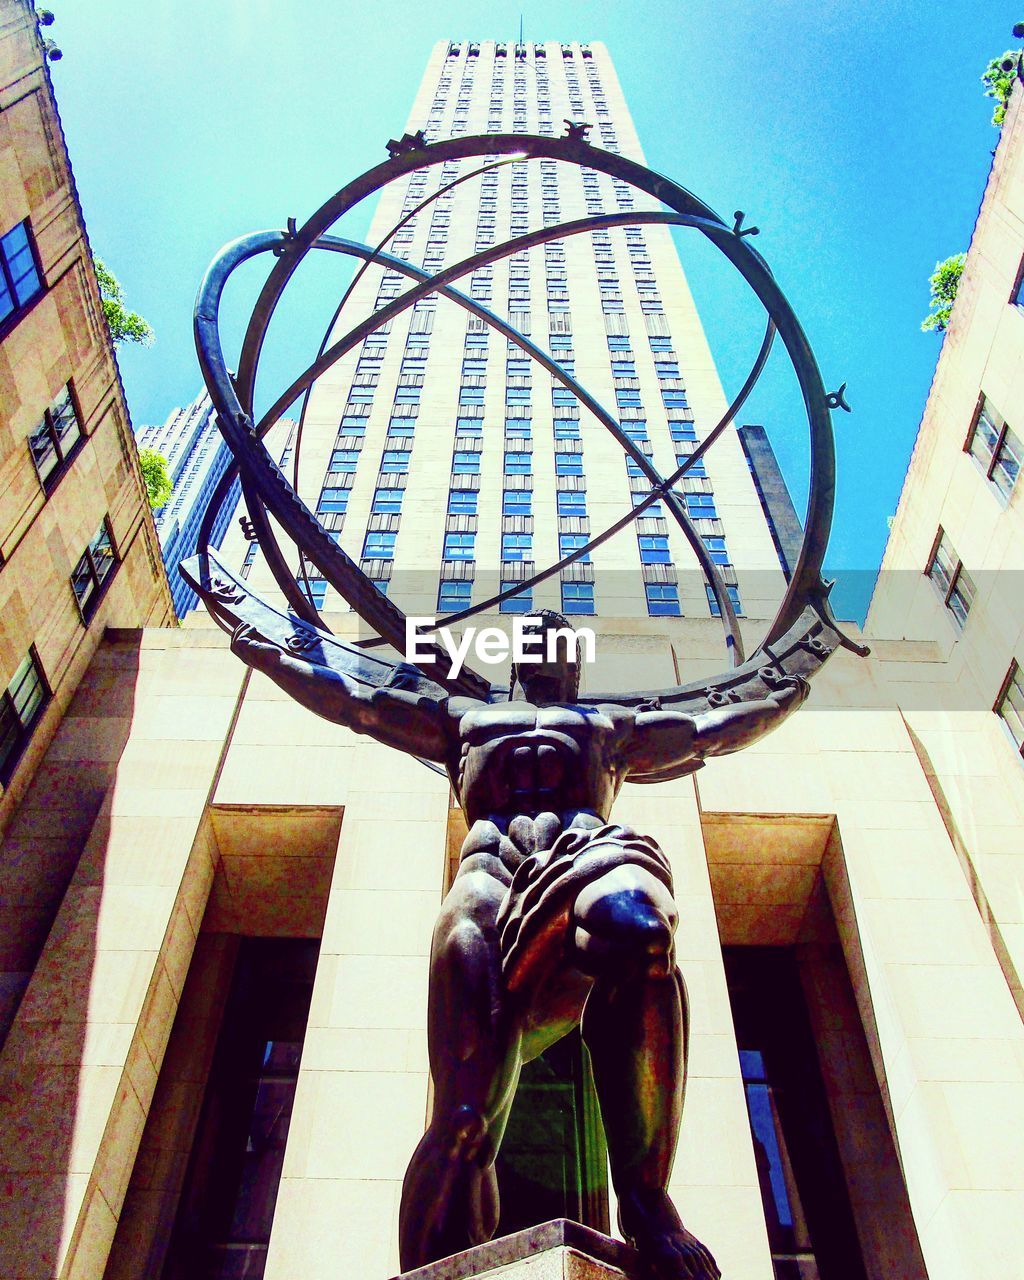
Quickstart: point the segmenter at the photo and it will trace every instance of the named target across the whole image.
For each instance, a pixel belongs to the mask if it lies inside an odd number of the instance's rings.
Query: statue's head
[[[575,633],[566,618],[552,610],[541,610],[523,621],[524,637],[536,659],[512,665],[510,695],[512,699],[528,701],[537,705],[573,702],[578,696],[580,684],[580,669],[578,649]],[[527,637],[534,637],[532,645]]]

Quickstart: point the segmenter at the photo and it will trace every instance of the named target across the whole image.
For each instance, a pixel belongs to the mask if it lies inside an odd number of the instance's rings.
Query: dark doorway
[[[201,1113],[163,1280],[259,1280],[263,1278],[319,950],[319,940],[245,938],[240,943],[234,976]]]
[[[797,964],[792,947],[726,947],[723,954],[776,1280],[866,1280],[864,1265]]]
[[[498,1236],[556,1218],[569,1218],[607,1233],[608,1227],[607,1152],[588,1055],[577,1029],[524,1068],[497,1162],[501,1209]]]

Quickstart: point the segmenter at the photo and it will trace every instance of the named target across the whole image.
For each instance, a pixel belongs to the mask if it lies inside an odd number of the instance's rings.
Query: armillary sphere
[[[868,652],[841,632],[828,603],[829,585],[821,575],[834,506],[835,454],[830,412],[847,407],[841,390],[828,395],[801,326],[763,258],[753,248],[741,213],[729,225],[689,191],[636,162],[588,144],[584,126],[570,125],[565,138],[492,134],[426,143],[421,133],[389,144],[389,159],[342,187],[301,227],[251,233],[226,246],[210,266],[198,294],[193,322],[200,363],[223,436],[235,458],[210,500],[199,539],[200,553],[180,569],[225,630],[246,622],[268,641],[369,685],[503,701],[510,690],[465,667],[454,677],[446,650],[436,645],[429,670],[379,657],[368,651],[375,645],[406,646],[406,618],[326,531],[296,492],[300,438],[297,442],[293,482],[284,476],[262,440],[300,395],[306,401],[314,381],[373,332],[435,292],[501,333],[566,387],[614,438],[651,484],[650,493],[618,521],[557,563],[470,608],[440,619],[445,625],[458,624],[558,573],[662,500],[686,537],[717,600],[731,666],[719,676],[668,689],[580,695],[581,704],[664,705],[694,714],[720,706],[764,698],[773,687],[814,674],[837,646]],[[534,342],[454,285],[478,268],[544,243],[602,229],[638,225],[687,227],[709,239],[739,271],[768,314],[764,337],[749,375],[722,419],[672,474],[664,478],[611,414]],[[725,584],[674,487],[733,422],[761,374],[777,333],[792,363],[804,401],[810,436],[810,482],[802,550],[776,615],[753,655],[745,657],[736,613]],[[627,210],[566,221],[508,239],[432,274],[384,250],[392,235],[426,205],[452,188],[501,164],[550,159],[603,172],[662,202],[663,211]],[[289,281],[310,250],[342,254],[363,260],[313,361],[257,421],[252,409],[258,362],[270,321]],[[375,248],[329,234],[336,221],[360,202],[412,172],[474,157],[484,162],[423,200]],[[283,613],[255,596],[208,548],[211,530],[235,477],[239,475],[250,522],[292,613]],[[235,375],[230,374],[219,334],[219,308],[228,279],[241,264],[264,253],[273,261],[248,323]],[[406,276],[411,287],[331,342],[334,325],[357,280],[371,263]],[[374,631],[377,639],[356,647],[334,638],[315,608],[304,575],[307,562],[339,593]],[[300,582],[283,554],[270,517],[300,548]],[[655,782],[668,775],[631,776],[631,780]]]

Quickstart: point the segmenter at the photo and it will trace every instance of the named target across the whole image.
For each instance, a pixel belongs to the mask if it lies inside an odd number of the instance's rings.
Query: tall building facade
[[[32,4],[6,0],[0,7],[0,383],[0,838],[8,831],[0,853],[0,877],[8,888],[0,915],[0,1025],[7,1025],[41,948],[80,849],[81,805],[91,803],[92,787],[69,760],[33,783],[38,764],[74,701],[75,690],[107,628],[160,625],[174,618],[70,165],[47,71],[45,45]],[[45,836],[31,830],[32,816],[47,813],[51,828]]]
[[[413,614],[451,612],[488,597],[577,548],[649,493],[650,483],[571,393],[511,342],[459,308],[432,296],[350,353],[312,392],[301,443],[300,491],[366,572]],[[477,270],[460,285],[547,351],[621,421],[626,433],[665,475],[671,473],[719,419],[727,403],[667,227],[642,226],[559,239]],[[643,154],[611,61],[602,45],[439,44],[430,60],[407,124],[430,138],[499,132],[561,136],[565,119],[591,121],[594,144],[642,162]],[[593,214],[657,207],[609,176],[556,161],[504,164],[452,187],[484,162],[453,162],[412,175],[383,191],[367,237],[400,258],[434,271],[527,230]],[[569,614],[708,617],[716,607],[684,536],[656,505],[634,527],[505,608],[553,607]],[[753,618],[771,616],[785,583],[741,446],[733,433],[722,440],[680,482],[688,511],[742,611]],[[400,293],[403,276],[377,269],[362,276],[338,322],[337,332]],[[330,612],[344,605],[315,576],[310,583],[315,602]]]
[[[80,813],[80,855],[0,1053],[0,1272],[20,1279],[387,1276],[397,1271],[397,1217],[403,1173],[430,1111],[425,1032],[430,935],[466,829],[447,780],[414,760],[310,714],[230,654],[225,636],[197,609],[186,627],[109,632],[78,690],[83,714],[67,720],[43,767],[93,760],[94,802]],[[1024,1244],[1021,1121],[1024,1116],[1024,1029],[1013,967],[1024,781],[1008,718],[972,696],[957,634],[930,623],[914,633],[874,612],[870,659],[835,653],[800,712],[764,741],[675,782],[623,788],[614,817],[656,837],[670,859],[680,914],[678,957],[691,998],[687,1102],[670,1188],[688,1225],[711,1248],[729,1279],[1017,1280]],[[562,541],[611,524],[637,491],[620,453],[507,344],[439,301],[401,318],[320,380],[310,399],[299,456],[300,484],[330,527],[409,613],[441,612],[558,555]],[[646,226],[640,235],[581,236],[485,272],[469,288],[518,320],[627,422],[664,472],[720,417],[726,402],[670,242]],[[591,688],[661,687],[722,668],[721,630],[682,542],[655,516],[596,551],[585,571],[539,586],[530,605],[585,613],[598,638]],[[595,122],[594,144],[640,153],[610,61],[601,45],[446,43],[434,49],[407,127],[434,136],[492,128],[559,133],[562,115]],[[614,1231],[614,1202],[579,1047],[568,1043],[524,1082],[503,1154],[504,1229],[564,1213]],[[511,231],[636,198],[599,176],[512,164],[456,187],[392,236],[392,250],[437,265]],[[693,516],[729,567],[752,640],[785,581],[770,515],[781,499],[754,434],[745,450],[729,436],[708,453],[706,486],[686,488]],[[1007,122],[968,275],[1024,255],[1015,177],[1024,161],[1018,88]],[[379,238],[439,182],[436,174],[384,197],[371,234]],[[350,306],[359,317],[401,285],[379,270],[359,282]],[[341,638],[357,637],[359,622],[315,578],[312,589]],[[1013,342],[1019,316],[1002,297],[975,312]],[[270,578],[257,552],[247,578],[258,591]],[[1001,529],[1016,548],[1012,491]],[[925,555],[912,571],[929,592]],[[977,465],[947,448],[951,468]],[[992,498],[987,470],[975,496]],[[28,814],[43,839],[47,815]]]
[[[201,524],[214,489],[231,462],[231,455],[216,426],[214,410],[205,390],[186,408],[175,408],[162,426],[143,426],[135,433],[139,448],[153,448],[166,459],[173,488],[172,496],[156,516],[157,529],[177,617],[181,619],[198,604],[198,596],[177,573],[177,565],[195,553]],[[220,509],[210,539],[210,546],[220,547],[241,495],[240,483],[236,481],[227,500]]]
[[[960,707],[998,725],[1008,748],[1024,759],[1024,486],[1019,482],[1024,454],[1024,117],[1018,82],[1004,122],[972,240],[870,608],[868,626],[887,635],[934,639],[959,673]],[[998,767],[1006,754],[1002,742],[992,761],[972,763],[972,782],[939,777],[950,828],[1019,1007],[1024,1011],[1024,867],[1020,809]],[[1005,821],[1004,837],[995,839],[978,823],[975,808],[984,796]],[[912,721],[927,751],[949,764],[949,744],[934,741],[934,724]]]

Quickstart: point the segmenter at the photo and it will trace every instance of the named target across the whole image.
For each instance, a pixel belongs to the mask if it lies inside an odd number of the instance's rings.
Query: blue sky
[[[344,181],[383,158],[385,141],[402,129],[432,43],[449,37],[515,39],[522,14],[526,40],[604,40],[611,52],[649,162],[698,194],[725,217],[741,207],[763,230],[757,242],[804,324],[829,388],[846,380],[854,415],[835,414],[840,472],[830,563],[841,575],[840,612],[858,614],[878,565],[940,346],[918,328],[927,308],[927,278],[936,261],[967,246],[997,138],[978,78],[988,59],[1008,48],[1019,11],[1008,3],[774,1],[758,4],[713,0],[518,3],[414,2],[309,4],[309,0],[94,0],[81,6],[55,0],[56,23],[48,32],[65,52],[53,77],[91,240],[158,334],[151,350],[124,349],[120,361],[135,424],[157,422],[197,393],[200,383],[191,334],[191,306],[203,271],[221,244],[247,231],[304,218]],[[679,246],[728,395],[738,387],[761,337],[756,314],[719,264],[688,241]],[[327,275],[307,285],[267,352],[265,390],[280,389],[318,344],[338,283]],[[791,380],[779,360],[743,419],[767,425],[798,503],[805,489],[806,437]],[[362,235],[370,209],[345,223],[347,234]]]

